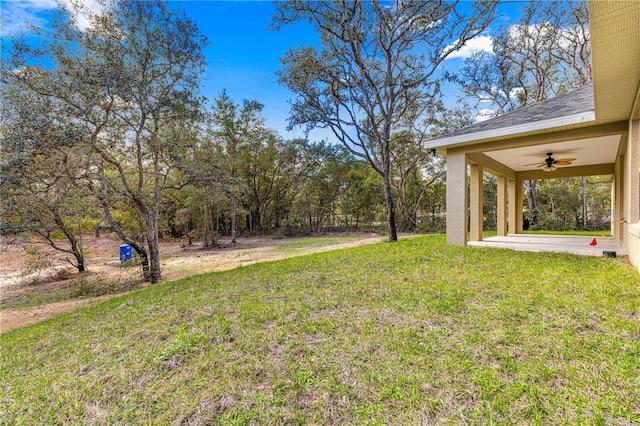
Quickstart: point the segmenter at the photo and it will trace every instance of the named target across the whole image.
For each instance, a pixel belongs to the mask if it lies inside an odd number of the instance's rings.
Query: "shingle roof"
[[[454,131],[433,140],[435,140],[470,134],[498,129],[532,123],[539,121],[568,116],[587,112],[594,111],[594,101],[592,85],[588,85],[565,94],[501,115],[489,120],[473,124],[465,128]]]

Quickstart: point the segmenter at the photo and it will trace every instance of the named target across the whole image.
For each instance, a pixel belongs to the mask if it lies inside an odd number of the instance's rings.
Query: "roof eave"
[[[562,130],[579,124],[583,125],[595,123],[595,111],[587,111],[566,116],[560,117],[512,126],[493,129],[437,139],[432,140],[426,144],[426,149],[440,149],[466,145],[472,143],[486,142],[494,140],[504,139],[508,137],[515,137],[549,132],[551,130]]]

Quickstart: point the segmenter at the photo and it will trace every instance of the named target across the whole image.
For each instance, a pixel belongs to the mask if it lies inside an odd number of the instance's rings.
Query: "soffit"
[[[589,2],[591,43],[594,95],[596,119],[600,121],[613,121],[628,120],[632,115],[632,109],[639,90],[640,78],[640,1],[597,1],[593,0]]]
[[[552,153],[553,159],[568,158],[576,158],[571,166],[560,166],[564,167],[574,167],[614,163],[621,137],[619,134],[609,136],[537,145],[485,152],[484,154],[518,172],[537,169],[537,165],[525,165],[544,161],[548,153]]]

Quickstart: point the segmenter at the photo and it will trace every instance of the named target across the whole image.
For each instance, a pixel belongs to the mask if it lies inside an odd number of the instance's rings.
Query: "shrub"
[[[52,267],[53,264],[51,260],[48,252],[41,247],[36,245],[29,245],[25,250],[25,255],[22,267],[22,277],[30,283],[28,284],[35,284],[47,277],[47,270]]]

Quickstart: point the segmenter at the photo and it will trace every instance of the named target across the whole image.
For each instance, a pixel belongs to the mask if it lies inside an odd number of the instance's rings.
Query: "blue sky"
[[[203,81],[203,93],[212,100],[223,88],[236,103],[244,99],[255,99],[265,105],[264,113],[268,126],[274,129],[287,139],[303,135],[302,129],[286,132],[286,122],[289,112],[288,100],[294,96],[287,90],[276,83],[275,71],[280,67],[278,58],[291,48],[315,44],[319,38],[310,25],[303,23],[288,26],[278,31],[269,31],[268,27],[274,8],[272,1],[172,1],[171,6],[182,8],[188,16],[196,21],[211,43],[205,50],[208,66]],[[54,0],[1,0],[0,11],[3,35],[22,27],[27,21],[37,26],[46,27],[49,14],[56,6]],[[497,22],[506,23],[512,21],[522,2],[511,2],[501,7],[501,17]],[[475,41],[471,47],[484,50],[490,46],[489,33]],[[447,69],[454,69],[462,63],[462,57],[468,52],[467,48],[458,58],[449,59],[445,62]],[[318,130],[310,134],[311,141],[330,137],[330,133]],[[91,9],[98,7],[92,0],[83,0]],[[452,86],[449,90],[450,104],[456,98]]]
[[[318,37],[307,24],[296,24],[277,31],[268,31],[267,28],[273,13],[273,3],[257,1],[227,2],[219,1],[190,1],[179,3],[187,15],[198,22],[199,27],[207,36],[211,43],[205,51],[208,62],[208,66],[204,81],[206,97],[213,99],[223,88],[236,103],[244,99],[255,99],[265,105],[264,113],[267,118],[269,127],[276,129],[284,138],[304,135],[300,129],[290,133],[285,130],[289,109],[288,99],[292,97],[291,92],[277,84],[275,73],[280,67],[278,58],[283,55],[288,49],[317,43]]]

